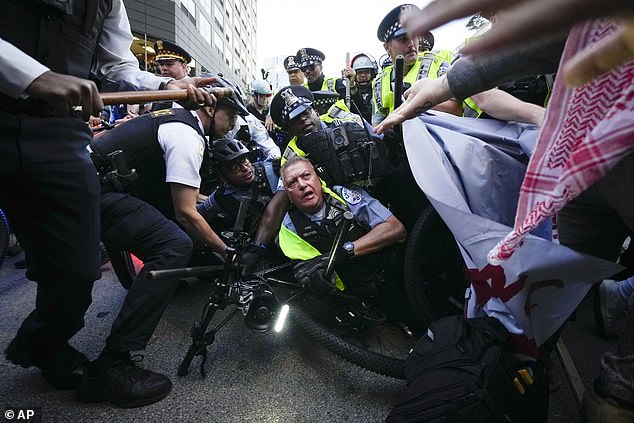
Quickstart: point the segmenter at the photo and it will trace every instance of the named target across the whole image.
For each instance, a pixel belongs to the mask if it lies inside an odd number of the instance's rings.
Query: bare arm
[[[404,226],[396,217],[392,215],[386,221],[375,226],[370,232],[353,242],[355,256],[361,256],[373,253],[382,249],[392,244],[405,238],[406,234],[406,230]]]
[[[196,201],[198,197],[198,189],[186,185],[175,183],[170,183],[170,187],[175,213],[176,220],[191,237],[210,246],[215,251],[224,257],[227,246],[217,234],[213,231],[209,225],[196,209]]]
[[[477,106],[489,115],[494,118],[506,121],[514,121],[530,123],[540,126],[543,120],[545,108],[540,106],[522,101],[508,93],[496,88],[473,95],[471,98]]]

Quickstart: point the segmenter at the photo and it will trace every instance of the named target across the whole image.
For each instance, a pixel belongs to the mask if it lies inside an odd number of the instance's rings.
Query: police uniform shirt
[[[372,229],[378,225],[385,222],[393,214],[377,200],[372,197],[364,190],[358,187],[346,187],[335,185],[332,190],[343,199],[347,203],[349,211],[353,214],[355,221],[368,225]],[[297,233],[297,231],[288,213],[287,212],[282,223],[290,232]],[[324,218],[326,203],[323,210],[313,215],[307,215],[314,223],[320,223]]]
[[[281,158],[281,153],[280,149],[275,143],[262,123],[252,114],[237,117],[235,127],[225,136],[234,138],[244,121],[248,126],[251,140],[256,144],[258,149],[262,153],[262,157],[267,158]]]
[[[197,206],[200,213],[209,221],[215,219],[220,214],[225,212],[220,206],[216,197],[218,190],[216,190]],[[238,188],[228,183],[224,183],[223,187],[223,195],[228,196],[236,200],[240,203],[244,198],[251,197],[253,193],[252,189],[241,190]],[[275,187],[275,183],[277,182],[277,178],[273,178],[274,172],[271,161],[262,162],[268,183],[268,187]],[[269,194],[273,195],[274,191]]]
[[[166,183],[177,183],[196,188],[200,188],[201,178],[199,171],[202,165],[205,145],[205,141],[196,130],[188,125],[178,122],[168,122],[159,126],[157,136],[159,144],[164,152],[166,168]],[[192,115],[196,117],[200,127],[204,131],[202,124],[196,112],[191,110]]]

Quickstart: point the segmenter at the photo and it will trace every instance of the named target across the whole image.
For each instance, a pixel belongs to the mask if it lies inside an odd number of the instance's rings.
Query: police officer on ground
[[[403,92],[416,81],[423,78],[439,78],[445,74],[450,64],[444,57],[431,52],[434,42],[433,35],[429,32],[425,34],[422,44],[426,47],[424,52],[419,53],[419,40],[409,36],[401,23],[413,11],[419,11],[417,7],[411,4],[404,4],[393,9],[382,19],[377,31],[377,37],[381,41],[393,64],[396,62],[396,57],[400,55],[404,56],[403,81]],[[394,65],[386,66],[373,82],[373,106],[372,125],[377,125],[394,110],[394,99],[393,86],[395,79]],[[462,115],[462,109],[459,102],[450,100],[433,108],[457,115]]]
[[[350,114],[335,118],[325,115],[319,116],[312,106],[314,99],[313,94],[308,88],[298,85],[291,85],[280,89],[271,102],[271,116],[277,126],[288,133],[290,140],[282,156],[282,164],[294,156],[304,156],[305,154],[297,145],[297,136],[306,135],[327,127],[340,125],[349,122],[355,125],[364,126],[362,119],[358,115]],[[278,231],[284,215],[290,203],[283,189],[283,184],[279,182],[276,193],[266,209],[255,237],[255,242],[259,245],[270,245]],[[366,123],[366,130],[372,131],[371,127]]]
[[[123,1],[92,2],[77,0],[72,2],[5,2],[0,10],[0,62],[4,71],[0,75],[0,206],[7,214],[26,254],[27,266],[26,276],[37,283],[37,299],[34,310],[26,318],[5,351],[7,360],[23,367],[35,366],[42,371],[42,376],[56,388],[68,389],[77,388],[83,378],[89,385],[93,377],[99,378],[99,395],[91,396],[90,401],[112,401],[124,407],[136,407],[159,401],[169,393],[172,385],[167,377],[141,368],[125,357],[103,374],[86,375],[87,358],[67,342],[84,326],[84,315],[91,302],[92,283],[100,278],[99,215],[99,181],[86,147],[93,136],[86,123],[90,115],[97,115],[104,108],[97,87],[89,78],[99,78],[103,89],[188,89],[190,103],[213,104],[213,97],[194,86],[209,84],[208,80],[188,78],[177,82],[139,70],[137,61],[128,49],[133,41]],[[96,6],[95,13],[91,15],[84,13],[89,4]],[[80,113],[72,106],[81,106]]]
[[[164,392],[158,387],[148,386],[149,395],[138,398],[139,392],[113,391],[103,385],[113,370],[130,359],[130,352],[145,349],[179,281],[149,281],[146,274],[150,270],[187,266],[192,252],[192,238],[208,245],[221,256],[225,254],[226,246],[197,211],[196,207],[203,164],[207,150],[206,137],[220,137],[232,127],[237,114],[247,113],[239,96],[219,98],[214,106],[206,106],[194,111],[182,109],[165,109],[145,114],[94,139],[90,144],[91,155],[101,177],[101,239],[109,251],[130,251],[144,262],[144,266],[132,283],[100,356],[86,368],[86,373],[77,397],[86,402],[107,400],[121,406],[147,402]],[[109,155],[120,150],[128,166],[136,170],[136,177],[126,177],[125,169],[118,169],[123,175],[116,176]],[[232,88],[234,84],[225,80],[218,80],[211,85]],[[165,376],[159,375],[162,379],[169,383]]]
[[[280,247],[287,258],[303,261],[294,268],[295,277],[300,281],[307,279],[314,288],[330,290],[348,287],[360,291],[380,265],[380,260],[376,260],[378,252],[406,237],[406,230],[402,223],[386,208],[362,189],[334,185],[332,190],[323,185],[311,163],[307,158],[296,156],[285,163],[281,169],[281,176],[286,194],[292,204],[285,216],[280,229],[279,238]],[[345,237],[342,254],[343,259],[335,268],[337,276],[329,278],[325,276],[329,252],[345,211],[350,211],[354,217],[353,223]]]
[[[243,231],[253,237],[266,207],[275,192],[279,178],[275,173],[270,162],[250,162],[249,157],[250,151],[238,140],[228,137],[224,137],[214,141],[211,150],[211,161],[214,168],[221,181],[221,185],[203,202],[199,204],[197,208],[199,212],[216,232],[228,229],[235,228],[239,210],[242,201],[248,201],[248,208],[244,223]],[[242,261],[254,264],[266,253],[266,245],[251,243],[246,254],[253,254],[255,257],[247,258],[241,257]]]

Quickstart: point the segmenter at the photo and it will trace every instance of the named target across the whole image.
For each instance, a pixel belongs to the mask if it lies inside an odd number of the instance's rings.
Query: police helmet
[[[213,161],[217,163],[222,162],[228,162],[247,154],[251,153],[250,152],[241,141],[228,137],[224,137],[213,141],[211,151],[211,157]]]
[[[355,56],[351,61],[351,66],[355,71],[362,70],[371,70],[373,78],[378,72],[378,67],[375,59],[371,56],[364,53],[362,53]]]
[[[229,107],[237,111],[240,115],[245,116],[249,114],[249,113],[245,105],[245,96],[240,86],[233,81],[225,78],[219,75],[211,75],[207,74],[202,77],[215,77],[217,80],[209,85],[212,87],[231,88],[234,92],[230,97],[217,97],[217,105]]]
[[[256,80],[255,80],[251,83],[250,90],[251,94],[254,95],[259,94],[268,96],[272,95],[272,90],[270,85],[267,81],[260,79]]]

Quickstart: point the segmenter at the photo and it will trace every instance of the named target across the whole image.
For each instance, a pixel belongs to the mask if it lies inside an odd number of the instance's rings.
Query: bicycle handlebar
[[[345,240],[345,235],[347,234],[354,217],[350,211],[343,212],[343,220],[339,226],[328,257],[328,262],[325,274],[325,278],[330,278],[334,272],[335,264],[338,260],[339,256],[341,252],[342,246]]]

